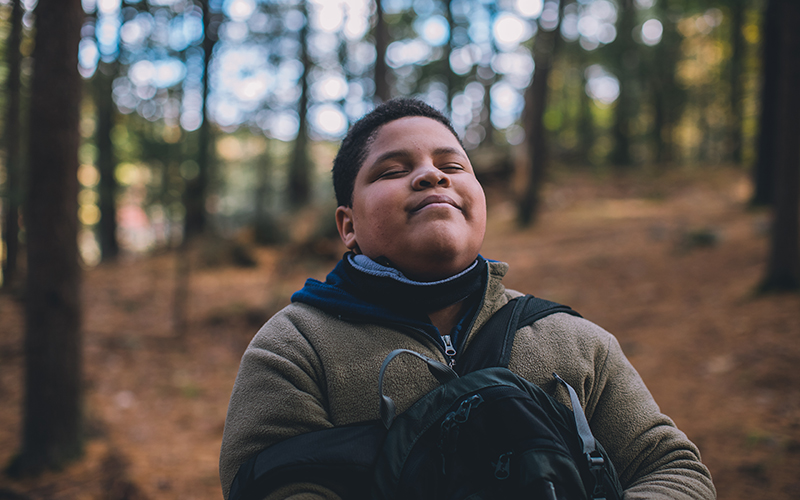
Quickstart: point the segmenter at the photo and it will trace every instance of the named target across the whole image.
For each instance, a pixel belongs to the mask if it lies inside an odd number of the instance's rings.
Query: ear
[[[359,254],[358,244],[357,244],[353,218],[353,211],[352,207],[340,206],[336,209],[335,216],[337,228],[341,239],[347,248]]]

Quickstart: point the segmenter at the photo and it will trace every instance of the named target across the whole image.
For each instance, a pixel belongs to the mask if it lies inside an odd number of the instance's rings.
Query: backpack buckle
[[[604,466],[605,462],[604,458],[601,456],[595,456],[589,455],[587,456],[589,468],[593,470],[596,469],[600,469]]]
[[[599,452],[595,451],[595,455],[586,453],[586,456],[590,470],[594,476],[595,484],[591,499],[595,500],[606,500],[606,494],[602,479],[605,462],[605,460]]]

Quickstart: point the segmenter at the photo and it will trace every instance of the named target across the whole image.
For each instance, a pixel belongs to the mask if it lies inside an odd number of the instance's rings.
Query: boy
[[[335,216],[341,238],[349,251],[323,283],[312,279],[292,297],[293,303],[275,315],[257,334],[244,354],[231,398],[221,451],[220,474],[225,498],[239,466],[261,450],[287,438],[307,432],[378,418],[377,375],[384,357],[394,349],[407,348],[455,366],[460,352],[469,348],[470,338],[500,307],[521,293],[505,289],[501,282],[508,266],[479,256],[486,225],[486,201],[469,160],[450,123],[442,114],[418,100],[398,99],[383,104],[352,126],[334,162],[333,174],[338,206]],[[508,368],[569,405],[550,375],[555,371],[576,389],[595,436],[606,448],[620,476],[626,499],[715,499],[715,492],[708,470],[700,461],[697,449],[658,407],[612,335],[582,318],[559,313],[517,330]],[[401,413],[436,385],[415,366],[407,364],[398,368],[385,386]],[[316,484],[291,484],[268,498],[318,499],[338,497]]]

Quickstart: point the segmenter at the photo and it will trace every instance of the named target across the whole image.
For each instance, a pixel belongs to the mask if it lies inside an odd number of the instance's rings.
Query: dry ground
[[[500,193],[490,193],[490,228],[482,254],[512,264],[507,286],[567,304],[615,334],[662,407],[699,446],[715,480],[720,499],[800,499],[800,303],[800,294],[758,296],[753,292],[763,273],[768,245],[768,216],[745,208],[749,187],[743,173],[721,169],[703,172],[683,172],[647,179],[572,176],[557,178],[547,191],[545,211],[538,226],[519,233],[513,226],[513,210]],[[299,287],[306,276],[322,278],[334,262],[323,258],[304,258],[295,250],[260,249],[255,252],[259,267],[245,270],[231,267],[200,270],[192,276],[189,330],[183,339],[174,338],[171,317],[175,256],[168,254],[122,261],[86,271],[84,288],[86,408],[89,436],[85,459],[61,471],[17,482],[0,475],[0,499],[221,499],[217,475],[217,459],[228,397],[241,355],[255,329]],[[7,294],[0,296],[0,464],[6,464],[19,445],[23,324],[20,304]]]

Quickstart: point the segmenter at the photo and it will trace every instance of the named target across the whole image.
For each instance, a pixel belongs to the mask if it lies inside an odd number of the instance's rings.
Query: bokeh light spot
[[[518,13],[522,16],[526,18],[535,18],[541,15],[544,5],[542,0],[516,0],[515,7]]]
[[[513,46],[522,42],[530,37],[530,31],[527,27],[525,22],[517,16],[509,13],[505,13],[498,16],[493,27],[493,34],[498,44],[506,46]]]
[[[223,9],[230,18],[235,21],[246,21],[252,14],[256,7],[254,0],[229,0],[224,5]]]
[[[316,129],[329,136],[338,137],[342,136],[346,130],[348,124],[347,119],[339,107],[331,104],[325,104],[314,107],[311,111],[312,121]]]
[[[642,40],[646,45],[651,46],[658,44],[661,40],[663,33],[663,25],[658,19],[651,19],[642,24],[641,34]]]

